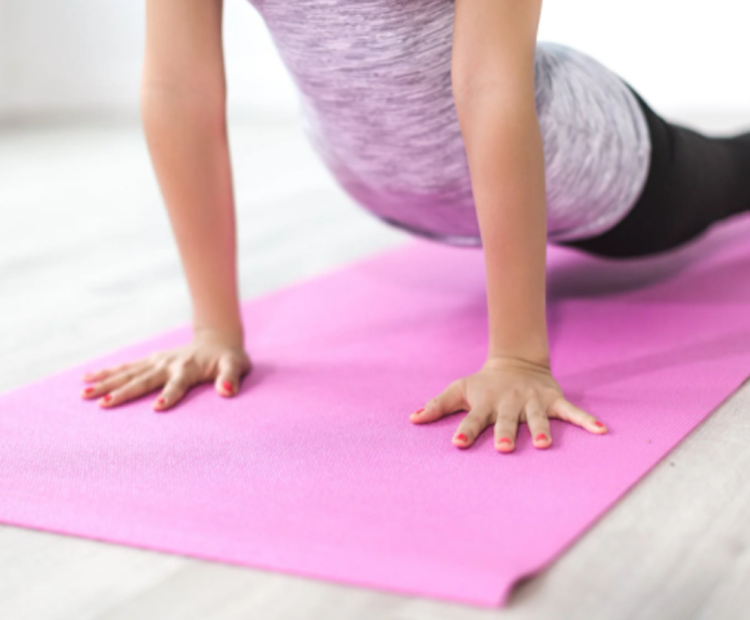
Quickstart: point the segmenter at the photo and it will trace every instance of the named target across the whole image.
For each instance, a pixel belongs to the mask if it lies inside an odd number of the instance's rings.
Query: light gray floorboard
[[[506,609],[494,611],[180,557],[13,527],[0,527],[0,618],[17,620],[234,619],[336,619],[442,620],[492,618],[722,619],[747,618],[750,605],[750,454],[750,393],[745,384],[550,567],[518,585]],[[0,135],[0,392],[106,353],[189,320],[189,300],[173,241],[138,127],[127,125],[8,127]],[[239,224],[242,298],[249,298],[409,241],[408,235],[380,223],[346,197],[312,153],[295,122],[234,124],[231,132]],[[722,132],[750,125],[750,119],[694,116],[701,128]]]

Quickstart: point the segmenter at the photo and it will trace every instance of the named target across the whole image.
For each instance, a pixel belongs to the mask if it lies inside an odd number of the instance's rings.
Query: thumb
[[[465,399],[464,392],[464,381],[460,379],[453,382],[440,394],[427,402],[422,410],[412,413],[410,418],[412,422],[418,423],[431,422],[439,419],[447,415],[461,410],[468,409],[468,404]]]
[[[221,355],[218,366],[218,373],[215,382],[215,387],[221,396],[234,396],[239,392],[240,381],[245,369],[243,362],[236,356],[229,354]]]

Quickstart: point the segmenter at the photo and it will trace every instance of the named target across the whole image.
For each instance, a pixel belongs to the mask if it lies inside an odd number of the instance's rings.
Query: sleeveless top
[[[454,105],[451,82],[451,64],[454,0],[250,0],[265,21],[280,55],[297,88],[304,130],[312,145],[339,184],[366,210],[388,223],[419,235],[458,245],[481,245],[465,149]],[[535,100],[544,145],[548,240],[554,241],[590,237],[605,231],[624,218],[641,193],[649,168],[650,142],[646,121],[637,101],[622,80],[591,57],[561,44],[537,42],[535,64]]]

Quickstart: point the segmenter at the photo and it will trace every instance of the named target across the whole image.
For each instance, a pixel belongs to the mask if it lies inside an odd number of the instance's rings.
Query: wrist
[[[545,316],[540,312],[535,313],[521,313],[521,317],[505,316],[503,321],[495,321],[496,324],[490,326],[487,351],[487,359],[500,358],[517,358],[537,365],[550,367],[550,349]]]
[[[221,342],[235,348],[244,348],[244,330],[242,324],[231,324],[213,325],[200,323],[202,324],[194,324],[193,329],[194,340],[199,341],[204,340],[208,340]]]
[[[517,347],[502,347],[489,345],[487,356],[487,363],[491,363],[494,360],[500,362],[516,361],[550,369],[550,360],[549,347],[545,341],[532,346],[532,343],[526,343],[530,346]]]
[[[487,359],[518,359],[526,361],[533,364],[550,367],[550,355],[548,342],[546,336],[546,332],[541,331],[537,334],[520,342],[508,341],[502,344],[491,340],[490,344],[488,348]]]
[[[531,359],[516,356],[504,355],[498,355],[487,358],[483,366],[484,369],[515,367],[520,367],[530,369],[539,370],[547,372],[551,372],[551,366],[549,360]]]

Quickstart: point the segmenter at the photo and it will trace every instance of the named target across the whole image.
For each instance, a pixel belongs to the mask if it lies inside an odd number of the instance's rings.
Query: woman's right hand
[[[242,377],[251,371],[252,365],[241,339],[229,338],[211,330],[196,332],[194,339],[190,344],[169,350],[156,352],[143,359],[90,373],[83,377],[84,381],[91,384],[80,393],[84,399],[99,399],[99,405],[108,408],[116,406],[156,390],[162,390],[152,407],[158,411],[169,409],[182,399],[192,386],[212,380],[219,395],[230,397],[237,394]]]

